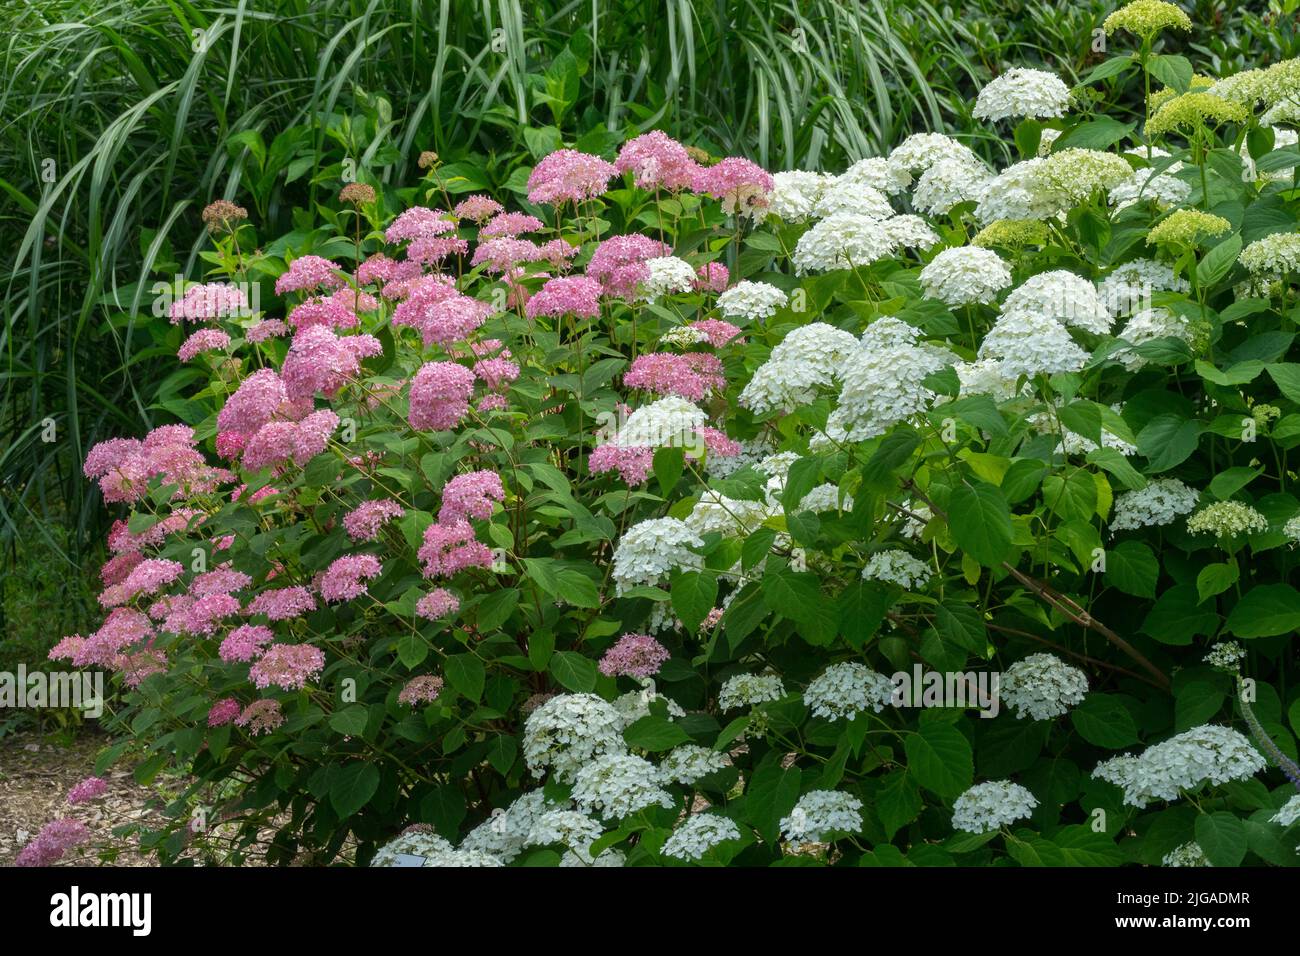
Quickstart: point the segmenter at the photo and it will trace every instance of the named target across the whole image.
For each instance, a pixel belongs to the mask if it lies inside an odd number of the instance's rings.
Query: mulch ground
[[[23,845],[47,822],[58,817],[70,817],[81,821],[90,829],[95,847],[82,854],[71,853],[57,865],[93,865],[100,862],[99,851],[109,849],[108,860],[119,866],[156,866],[154,858],[140,853],[135,835],[115,836],[113,829],[130,824],[159,825],[164,798],[157,787],[140,786],[132,777],[129,767],[111,768],[101,775],[109,785],[105,796],[70,807],[65,800],[70,788],[93,773],[96,757],[107,741],[102,735],[81,734],[70,745],[51,736],[42,737],[34,733],[20,733],[0,740],[0,866],[12,866]]]

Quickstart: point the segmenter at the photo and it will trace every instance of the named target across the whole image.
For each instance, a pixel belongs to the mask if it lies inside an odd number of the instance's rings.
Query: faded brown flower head
[[[248,218],[248,213],[246,209],[227,200],[217,200],[204,208],[201,217],[210,233],[229,232],[237,228],[239,223]]]
[[[343,203],[349,203],[359,207],[367,203],[375,202],[376,192],[370,185],[362,183],[351,183],[343,187],[339,195],[339,201]]]
[[[686,151],[689,157],[696,162],[705,165],[711,165],[714,161],[713,157],[706,151],[698,147],[692,146],[686,146]]]
[[[437,165],[439,158],[437,153],[433,151],[422,151],[418,159],[418,166],[422,169],[428,169]]]

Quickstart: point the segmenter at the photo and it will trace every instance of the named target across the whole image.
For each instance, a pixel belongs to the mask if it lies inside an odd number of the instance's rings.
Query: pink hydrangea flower
[[[473,527],[465,519],[444,524],[439,522],[430,525],[425,531],[422,545],[416,555],[423,564],[423,573],[426,578],[450,577],[462,570],[473,567],[490,568],[493,561],[491,550],[475,538]]]
[[[490,304],[464,295],[446,286],[438,284],[427,284],[412,292],[394,311],[393,326],[412,326],[420,331],[425,347],[437,344],[445,345],[464,340],[487,320],[493,311]]]
[[[259,699],[249,704],[235,721],[236,726],[245,727],[251,735],[269,734],[283,724],[285,720],[278,701],[271,699]]]
[[[479,231],[479,236],[484,239],[504,236],[516,237],[524,233],[538,231],[544,228],[545,224],[537,217],[517,212],[504,212],[499,214],[485,224]]]
[[[44,826],[33,839],[28,842],[19,853],[15,861],[15,866],[26,867],[43,867],[52,865],[62,858],[69,850],[90,840],[90,833],[85,824],[70,818],[52,820]]]
[[[598,665],[600,671],[607,676],[629,676],[644,678],[652,677],[670,657],[669,650],[650,635],[629,633],[622,636],[618,642],[607,650]]]
[[[367,500],[343,517],[343,525],[350,538],[354,541],[374,541],[378,539],[383,524],[389,520],[401,517],[406,512],[398,502],[388,499]]]
[[[288,270],[277,279],[274,290],[278,296],[293,291],[314,291],[321,288],[332,289],[343,284],[343,280],[338,274],[342,267],[337,263],[316,255],[305,255],[290,263]]]
[[[207,725],[211,728],[223,726],[232,722],[241,714],[242,706],[233,698],[225,698],[215,702],[210,708],[207,717]]]
[[[766,211],[774,184],[772,176],[750,160],[738,157],[729,157],[710,167],[700,167],[691,186],[694,192],[709,195],[721,200],[724,211],[731,214],[748,215],[761,215]]]
[[[591,318],[599,315],[600,284],[594,279],[584,276],[550,278],[528,301],[525,312],[530,319],[542,316],[558,317],[570,314],[583,318]]]
[[[501,204],[488,196],[476,194],[461,201],[454,209],[454,214],[459,218],[481,223],[504,210]]]
[[[700,330],[712,346],[719,349],[730,342],[741,334],[741,329],[737,326],[724,320],[714,319],[705,319],[691,323],[691,327]]]
[[[613,165],[596,156],[569,149],[561,149],[549,154],[540,161],[529,176],[527,183],[529,201],[535,203],[558,204],[568,201],[577,202],[603,195],[617,171]]]
[[[716,293],[720,293],[726,290],[730,275],[726,266],[718,262],[710,262],[699,266],[697,270],[698,279],[695,284],[695,290]]]
[[[501,479],[495,472],[480,470],[454,476],[444,485],[438,521],[443,524],[449,524],[470,516],[485,520],[491,517],[494,504],[504,501],[505,493]]]
[[[246,314],[250,304],[242,289],[227,283],[205,283],[189,286],[180,299],[172,303],[169,312],[171,324],[178,324],[182,321],[204,321],[233,315]]]
[[[503,274],[524,264],[537,261],[542,258],[541,248],[529,240],[506,237],[501,237],[487,240],[478,244],[471,260],[471,267],[485,266],[488,272],[495,274]]]
[[[288,327],[285,322],[279,319],[262,319],[245,331],[245,337],[247,341],[255,344],[264,342],[270,339],[285,335],[288,331]]]
[[[232,630],[222,642],[217,653],[221,660],[228,663],[246,663],[256,659],[274,639],[274,634],[269,627],[262,625],[253,625],[245,624]]]
[[[294,618],[315,609],[316,605],[315,599],[306,587],[293,586],[291,587],[264,591],[251,601],[246,611],[247,614],[264,614],[271,622]]]
[[[446,214],[441,210],[415,206],[400,213],[389,226],[385,233],[386,241],[393,244],[405,241],[431,238],[455,231],[455,223],[446,218]]]
[[[320,593],[325,600],[332,603],[353,599],[369,592],[364,581],[379,576],[382,570],[381,562],[375,556],[367,554],[341,556],[334,560],[323,574],[320,583]]]
[[[662,132],[654,130],[627,141],[621,149],[615,163],[615,167],[619,173],[632,172],[635,184],[640,188],[649,190],[660,189],[675,191],[690,187],[699,167],[690,157],[685,147]]]
[[[223,350],[229,347],[231,340],[227,333],[219,329],[205,328],[194,333],[185,340],[177,351],[178,358],[183,362],[188,362],[203,352]]]
[[[227,564],[197,576],[192,580],[187,592],[196,598],[212,594],[227,594],[251,587],[252,579],[249,575],[235,570]]]
[[[457,425],[467,415],[475,378],[471,370],[455,362],[428,362],[418,370],[410,385],[408,422],[414,429],[439,431],[449,429]]]
[[[107,781],[97,776],[91,776],[82,780],[70,789],[67,796],[67,802],[72,805],[95,799],[103,795],[108,789]]]
[[[587,275],[599,281],[606,294],[630,300],[635,299],[639,285],[650,275],[645,263],[648,259],[672,255],[671,247],[662,242],[640,234],[630,234],[611,238],[599,243],[586,267]]]
[[[444,686],[443,678],[431,675],[422,675],[411,679],[398,694],[398,701],[411,706],[415,706],[421,703],[431,703],[438,697]]]
[[[696,402],[702,400],[710,391],[721,390],[725,385],[721,362],[715,355],[708,353],[650,353],[638,357],[622,378],[626,387],[643,389],[661,395],[677,395]]]
[[[616,470],[624,482],[630,486],[638,486],[646,481],[653,464],[654,448],[647,446],[621,446],[614,443],[608,443],[595,448],[589,457],[588,466],[591,473],[596,474]]]
[[[325,656],[322,650],[309,644],[275,644],[270,647],[250,669],[250,679],[258,689],[275,686],[285,690],[299,690],[306,686],[307,681],[319,676],[325,666]]]
[[[356,312],[346,302],[331,296],[315,296],[305,300],[293,308],[288,314],[288,323],[298,330],[312,326],[323,326],[329,328],[340,329],[355,328],[359,322]]]
[[[382,346],[379,340],[369,335],[338,336],[329,328],[322,326],[308,326],[297,331],[281,370],[281,377],[286,393],[291,400],[302,401],[309,399],[319,391],[328,396],[334,395],[348,380],[358,375],[361,359],[381,354]]]
[[[451,592],[443,588],[437,588],[420,598],[416,606],[416,615],[431,620],[435,620],[458,611],[460,604],[459,599]]]

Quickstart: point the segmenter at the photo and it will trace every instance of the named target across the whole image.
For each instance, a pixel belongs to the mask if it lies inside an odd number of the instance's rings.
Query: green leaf
[[[1107,552],[1105,577],[1107,582],[1124,593],[1139,597],[1153,598],[1159,573],[1159,566],[1155,555],[1147,545],[1137,541],[1125,541]]]
[[[369,717],[367,709],[356,703],[332,714],[329,720],[329,726],[337,732],[346,736],[359,737],[364,733]]]
[[[1137,727],[1132,715],[1122,702],[1112,696],[1095,692],[1087,695],[1081,704],[1073,709],[1070,714],[1072,724],[1082,737],[1091,744],[1108,749],[1120,749],[1138,742]]]
[[[891,602],[891,591],[875,582],[858,579],[849,585],[838,598],[840,629],[846,642],[856,649],[861,649],[877,631],[883,622]]]
[[[1257,585],[1245,594],[1233,608],[1228,617],[1225,630],[1241,638],[1268,637],[1292,632],[1300,628],[1300,592],[1290,585],[1278,583]]]
[[[641,718],[629,725],[622,734],[628,746],[653,752],[663,752],[690,741],[689,737],[683,729],[664,717],[651,714]]]
[[[1192,63],[1185,56],[1169,54],[1150,56],[1148,67],[1152,76],[1156,78],[1163,84],[1181,93],[1187,92],[1191,84],[1194,72]]]
[[[1202,814],[1197,817],[1194,830],[1196,841],[1204,852],[1211,865],[1217,867],[1234,867],[1240,864],[1247,852],[1248,840],[1245,827],[1240,819],[1224,810],[1208,814]]]
[[[397,650],[398,658],[407,669],[413,669],[419,666],[427,657],[429,649],[423,638],[413,633],[404,635],[397,643]]]
[[[922,808],[922,800],[918,787],[905,770],[895,770],[883,776],[875,796],[875,809],[888,839],[892,840],[895,833],[918,817]]]
[[[971,786],[974,772],[971,746],[965,736],[952,724],[933,721],[922,724],[917,732],[906,736],[904,746],[908,762],[908,771],[920,785],[941,797],[955,798]]]
[[[1142,623],[1141,630],[1162,643],[1173,645],[1186,645],[1191,643],[1194,635],[1212,635],[1219,626],[1219,618],[1215,611],[1199,607],[1200,601],[1194,585],[1186,584],[1172,587],[1162,593]]]
[[[1089,149],[1104,150],[1128,137],[1134,131],[1135,123],[1121,123],[1111,118],[1102,116],[1094,120],[1083,122],[1066,131],[1052,143],[1052,152],[1059,152],[1064,149],[1076,147]]]
[[[1215,285],[1225,277],[1232,268],[1242,247],[1241,237],[1234,234],[1210,249],[1198,264],[1196,270],[1199,287],[1209,287]]]
[[[1267,366],[1269,373],[1278,387],[1287,398],[1293,402],[1300,403],[1300,364],[1292,363],[1278,363]]]
[[[1198,593],[1198,600],[1202,603],[1211,597],[1222,593],[1235,584],[1239,579],[1239,570],[1236,562],[1209,563],[1198,572],[1196,584]]]
[[[471,653],[449,655],[443,662],[443,671],[450,686],[470,700],[476,702],[481,698],[485,681],[485,668],[483,662]]]
[[[374,764],[359,761],[354,761],[333,769],[329,776],[329,798],[332,806],[340,818],[350,817],[362,808],[376,793],[380,780],[380,772]]]
[[[559,651],[552,655],[549,665],[549,671],[562,686],[571,691],[581,693],[591,692],[595,688],[597,679],[597,668],[595,662],[579,653],[572,651]]]
[[[865,483],[873,485],[888,485],[891,473],[903,464],[921,444],[921,435],[908,426],[899,426],[884,437],[874,454],[862,468],[862,476]]]
[[[660,448],[655,451],[653,458],[653,470],[660,489],[660,494],[666,497],[674,490],[684,471],[685,457],[683,448],[677,446]]]
[[[717,575],[711,572],[699,572],[689,571],[672,574],[670,581],[670,590],[673,608],[688,633],[694,633],[716,603],[718,588]]]
[[[948,514],[948,522],[954,538],[960,548],[985,567],[999,566],[1011,554],[1012,528],[1008,504],[997,487],[984,482],[974,481],[958,487],[951,496]]]
[[[1147,473],[1156,473],[1173,468],[1185,461],[1196,449],[1201,430],[1200,423],[1173,413],[1167,413],[1154,417],[1137,435],[1138,451],[1148,459]]]
[[[502,775],[506,775],[514,764],[518,751],[518,743],[515,737],[507,734],[497,734],[488,745],[487,758],[488,762]]]
[[[1260,475],[1265,469],[1239,466],[1227,469],[1215,475],[1209,485],[1209,490],[1214,497],[1222,501],[1230,498]]]

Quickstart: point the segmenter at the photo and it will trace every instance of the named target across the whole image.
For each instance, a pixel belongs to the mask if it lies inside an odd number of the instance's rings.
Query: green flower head
[[[1148,135],[1155,136],[1177,130],[1187,133],[1203,127],[1213,128],[1224,123],[1245,123],[1251,115],[1246,107],[1209,92],[1190,92],[1171,99],[1160,106],[1148,122],[1146,129]]]
[[[1010,220],[1004,219],[992,222],[977,233],[971,241],[973,245],[985,248],[997,247],[1016,248],[1045,245],[1051,240],[1047,226],[1041,222],[1028,220]]]
[[[1124,30],[1148,40],[1164,29],[1176,29],[1190,32],[1192,25],[1189,16],[1177,6],[1163,0],[1134,0],[1107,17],[1102,26],[1106,34],[1111,35],[1119,30]]]
[[[1192,209],[1176,210],[1150,230],[1146,240],[1148,244],[1167,243],[1191,247],[1196,245],[1201,239],[1220,235],[1231,230],[1231,223],[1222,217]]]

